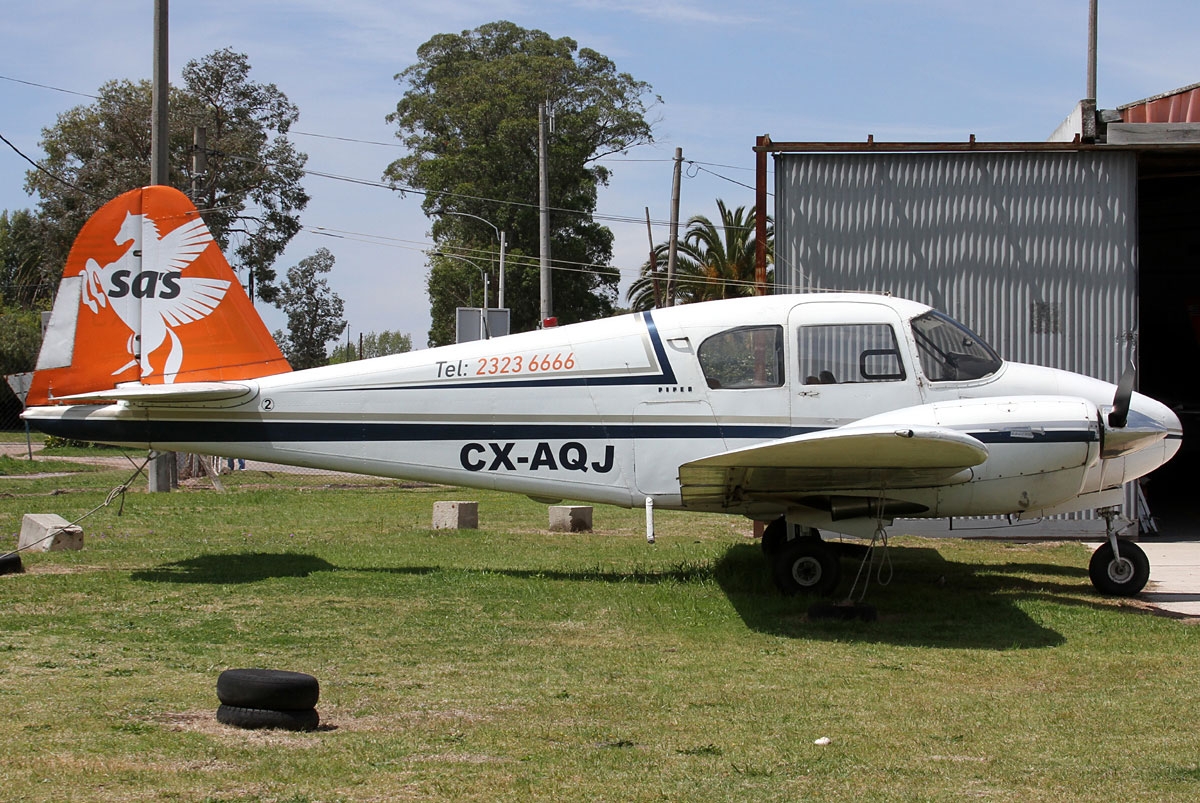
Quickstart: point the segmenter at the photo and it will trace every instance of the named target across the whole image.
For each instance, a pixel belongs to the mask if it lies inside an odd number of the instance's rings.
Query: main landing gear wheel
[[[768,524],[764,529],[761,541],[761,547],[764,554],[769,558],[779,553],[789,543],[789,526],[785,517],[781,516]],[[814,528],[802,527],[795,527],[801,534],[795,537],[820,539],[820,532]]]
[[[788,526],[785,517],[780,517],[769,523],[764,529],[760,544],[764,554],[769,557],[778,553],[787,544]]]
[[[774,581],[781,592],[786,595],[805,594],[827,596],[833,593],[840,580],[840,563],[836,550],[817,537],[803,537],[787,542],[775,553],[769,556]]]
[[[1135,543],[1128,541],[1120,541],[1118,554],[1114,555],[1112,545],[1108,542],[1103,543],[1094,553],[1089,564],[1089,575],[1096,589],[1104,594],[1112,596],[1133,596],[1140,592],[1148,582],[1150,570],[1149,560],[1142,549]]]

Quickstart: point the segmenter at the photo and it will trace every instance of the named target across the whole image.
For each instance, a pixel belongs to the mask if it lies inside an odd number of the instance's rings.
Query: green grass
[[[380,481],[249,472],[225,476],[228,494],[200,488],[156,496],[136,492],[85,520],[85,550],[24,555],[27,574],[0,577],[0,798],[16,800],[309,801],[406,800],[1083,800],[1200,798],[1200,691],[1196,627],[1091,592],[1084,548],[1074,544],[1013,545],[900,538],[893,542],[894,581],[868,590],[880,616],[876,623],[808,621],[807,601],[778,597],[743,521],[659,512],[657,545],[644,543],[642,510],[596,509],[597,534],[550,534],[544,506],[519,497]],[[320,679],[322,730],[306,734],[242,731],[215,723],[215,680],[221,670],[244,665],[311,672]],[[0,544],[12,547],[24,512],[55,512],[71,520],[100,503],[133,469],[54,479],[0,479]],[[431,505],[437,499],[479,499],[482,530],[430,531]]]
[[[0,477],[30,476],[51,473],[85,473],[95,470],[94,466],[82,463],[59,460],[47,459],[37,456],[32,460],[25,457],[16,457],[0,454]]]

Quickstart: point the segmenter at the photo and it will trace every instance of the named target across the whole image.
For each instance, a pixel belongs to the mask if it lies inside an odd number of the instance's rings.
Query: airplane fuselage
[[[1179,447],[1179,422],[1165,406],[1135,393],[1132,416],[1154,424],[1133,449],[1106,448],[1102,412],[1112,400],[1115,386],[1076,374],[992,359],[986,350],[915,302],[857,294],[814,294],[744,299],[668,309],[225,384],[228,392],[30,410],[31,423],[49,433],[132,446],[226,455],[312,467],[627,506],[641,506],[649,496],[657,507],[733,512],[765,520],[784,515],[814,526],[884,515],[947,516],[1056,512],[1118,502],[1120,486],[1162,464]],[[690,486],[681,466],[719,453],[860,424],[904,429],[920,424],[964,432],[987,446],[987,460],[938,482],[881,480],[878,465],[861,473],[782,465],[777,479],[745,494],[731,473],[713,487]],[[871,454],[846,454],[847,465],[873,466]],[[870,507],[882,483],[891,506]],[[947,345],[962,339],[964,354],[951,357]],[[757,456],[760,474],[772,467]]]

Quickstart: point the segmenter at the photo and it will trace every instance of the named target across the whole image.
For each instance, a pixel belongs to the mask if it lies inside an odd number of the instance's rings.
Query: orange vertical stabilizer
[[[182,192],[166,186],[152,186],[126,192],[102,206],[83,226],[70,251],[25,405],[46,405],[63,396],[108,390],[121,383],[161,384],[248,379],[292,370],[248,298],[194,205]]]

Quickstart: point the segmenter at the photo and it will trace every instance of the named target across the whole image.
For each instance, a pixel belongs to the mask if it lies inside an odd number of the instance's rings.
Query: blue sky
[[[717,197],[732,207],[753,205],[754,137],[768,132],[775,141],[883,141],[1044,140],[1086,92],[1087,0],[1011,0],[1001,3],[954,0],[748,1],[515,0],[414,2],[375,0],[208,0],[170,6],[170,67],[176,80],[185,62],[226,46],[249,55],[255,81],[275,83],[302,111],[295,140],[313,171],[377,182],[387,164],[402,153],[385,118],[404,91],[393,76],[413,62],[417,47],[437,33],[460,32],[500,18],[575,40],[610,57],[620,70],[650,84],[663,103],[652,108],[655,143],[608,160],[613,182],[600,194],[599,214],[644,219],[646,206],[655,222],[668,220],[673,150],[696,162],[682,181],[681,219],[697,213],[715,216]],[[38,4],[0,0],[0,132],[30,158],[39,159],[41,130],[89,98],[9,80],[13,79],[89,94],[107,79],[151,77],[152,0],[46,0]],[[411,333],[417,346],[424,345],[429,323],[425,281],[429,223],[420,210],[420,196],[401,197],[385,189],[310,175],[304,184],[313,198],[301,219],[305,227],[277,266],[280,272],[324,245],[338,258],[331,284],[345,302],[352,333],[390,329]],[[1200,4],[1192,0],[1099,0],[1098,101],[1105,109],[1200,81]],[[36,206],[22,188],[28,163],[0,142],[0,210]],[[649,249],[645,224],[613,222],[617,264],[628,284]],[[283,326],[283,316],[269,308],[264,315],[271,329]],[[655,225],[655,240],[666,239],[666,227]],[[323,229],[347,233],[338,239],[319,233]]]

